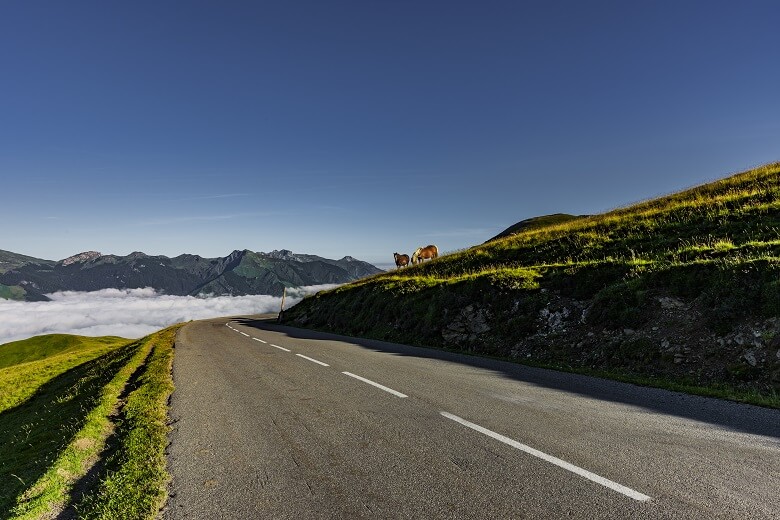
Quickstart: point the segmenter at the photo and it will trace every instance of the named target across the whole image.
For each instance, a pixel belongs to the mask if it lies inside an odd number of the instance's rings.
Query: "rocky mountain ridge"
[[[83,252],[56,262],[0,251],[0,258],[7,267],[0,271],[0,298],[33,301],[48,301],[47,294],[59,291],[92,291],[109,288],[129,288],[152,287],[162,293],[177,295],[237,295],[258,294],[281,295],[285,287],[346,283],[382,271],[373,265],[347,256],[338,260],[328,259],[314,255],[298,254],[288,250],[276,250],[269,253],[236,250],[224,257],[204,258],[198,255],[184,254],[171,258],[164,256],[134,252],[126,256],[104,255],[95,251]]]
[[[98,258],[103,255],[99,252],[93,251],[89,251],[87,252],[83,252],[69,257],[60,261],[60,263],[64,266],[70,265],[76,263],[81,263],[86,262]]]

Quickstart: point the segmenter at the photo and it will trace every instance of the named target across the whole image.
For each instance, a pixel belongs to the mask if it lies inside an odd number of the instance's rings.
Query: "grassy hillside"
[[[33,264],[40,268],[49,268],[56,263],[53,261],[35,258],[3,250],[0,250],[0,275],[17,268],[27,265]],[[0,299],[37,301],[46,300],[46,298],[38,293],[34,287],[24,287],[15,283],[8,285],[0,283]]]
[[[0,413],[27,400],[45,383],[77,366],[92,360],[123,345],[127,344],[129,340],[116,337],[99,337],[95,338],[62,334],[51,334],[0,345]]]
[[[135,342],[114,337],[90,338],[61,335],[43,336],[0,346],[0,361],[6,365],[0,371],[0,483],[0,519],[72,517],[87,518],[153,518],[164,500],[167,477],[165,461],[167,399],[172,389],[171,375],[172,347],[177,327],[171,327]]]
[[[8,286],[0,283],[0,299],[18,300],[21,301],[25,300],[26,292],[23,287],[19,286]]]
[[[774,163],[676,194],[602,214],[540,226],[417,266],[374,276],[307,299],[286,313],[285,322],[357,335],[460,350],[567,369],[594,372],[644,382],[695,387],[735,398],[756,398],[756,402],[777,405],[780,388],[780,200],[780,163]]]
[[[122,343],[126,343],[130,340],[117,337],[89,337],[64,334],[49,334],[0,345],[0,369],[13,365],[40,360],[52,356],[104,347],[116,346]]]

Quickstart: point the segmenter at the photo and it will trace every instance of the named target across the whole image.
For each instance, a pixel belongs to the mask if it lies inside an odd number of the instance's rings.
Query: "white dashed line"
[[[306,356],[301,354],[297,354],[295,355],[305,359],[323,366],[330,366],[330,365],[312,358]]]
[[[240,332],[240,334],[245,335],[243,336],[249,337],[250,335],[244,332]]]
[[[252,337],[253,340],[266,344],[267,344],[267,342],[263,340],[258,338]]]
[[[649,501],[650,497],[632,489],[600,476],[557,458],[523,444],[454,415],[443,411],[442,410],[441,415],[456,422],[515,448],[553,464],[620,493],[633,499],[639,501]]]
[[[274,344],[270,344],[270,346],[271,346],[278,349],[282,350],[286,352],[291,352],[290,349],[285,348]]]
[[[353,374],[349,372],[341,372],[350,377],[354,378],[378,388],[394,395],[401,398],[405,398],[409,396],[402,393],[370,380],[357,375]]]

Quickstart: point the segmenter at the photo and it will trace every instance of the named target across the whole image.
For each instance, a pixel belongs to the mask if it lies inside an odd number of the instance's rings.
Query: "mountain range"
[[[349,256],[334,260],[306,254],[296,254],[288,250],[276,250],[269,253],[236,250],[224,257],[206,258],[191,254],[184,254],[172,258],[135,252],[126,256],[106,255],[93,251],[84,252],[59,261],[45,260],[0,250],[0,298],[31,301],[48,301],[46,294],[61,291],[92,291],[109,288],[134,288],[151,287],[162,293],[174,295],[239,295],[258,294],[281,295],[285,287],[295,287],[325,284],[341,284],[381,272],[377,267]]]

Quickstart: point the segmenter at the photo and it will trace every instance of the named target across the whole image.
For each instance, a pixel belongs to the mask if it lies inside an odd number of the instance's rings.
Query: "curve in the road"
[[[531,447],[445,411],[440,411],[440,415],[496,440],[589,480],[638,501],[648,501],[651,497],[642,493],[558,458]],[[341,373],[387,392],[400,398],[407,398],[407,395],[386,386],[350,372],[344,371]],[[252,337],[248,334],[233,327],[230,321],[225,324],[232,330],[253,340],[266,344],[267,342],[259,338]],[[325,367],[329,367],[329,364],[299,353],[295,353],[296,356]],[[271,346],[293,353],[291,350],[275,345]]]

